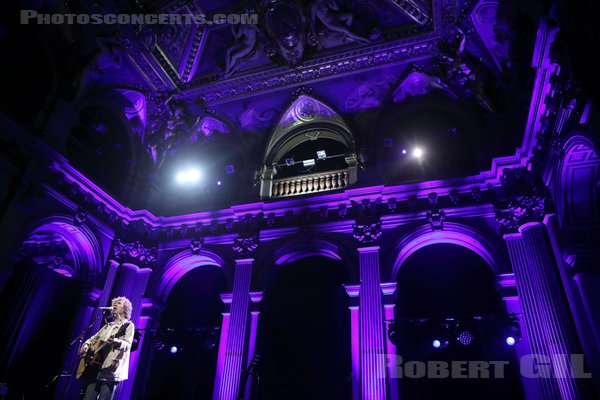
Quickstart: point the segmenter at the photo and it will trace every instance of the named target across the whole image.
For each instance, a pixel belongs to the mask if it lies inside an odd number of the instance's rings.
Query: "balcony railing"
[[[349,185],[348,178],[348,170],[339,170],[337,171],[331,171],[300,176],[273,180],[271,197],[283,197],[322,192],[343,188]]]

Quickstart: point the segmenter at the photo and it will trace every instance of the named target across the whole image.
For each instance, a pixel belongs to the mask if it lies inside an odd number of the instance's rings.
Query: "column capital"
[[[369,246],[365,247],[358,247],[357,249],[359,253],[371,253],[378,252],[380,248],[380,246]]]
[[[350,297],[358,297],[360,293],[360,285],[343,285],[347,293]]]
[[[97,288],[92,288],[84,291],[83,295],[84,303],[89,306],[95,306],[98,300],[102,293],[102,290],[101,290]]]
[[[254,258],[244,258],[240,259],[235,259],[235,262],[236,266],[243,265],[248,265],[248,264],[252,265],[254,261]]]
[[[263,298],[263,291],[258,291],[256,292],[250,292],[250,301],[253,303],[259,303]]]
[[[530,222],[522,225],[518,228],[518,231],[522,234],[525,232],[536,229],[543,229],[543,224],[540,222]]]
[[[509,233],[503,235],[503,239],[506,241],[514,240],[518,240],[522,239],[522,234],[520,233]]]

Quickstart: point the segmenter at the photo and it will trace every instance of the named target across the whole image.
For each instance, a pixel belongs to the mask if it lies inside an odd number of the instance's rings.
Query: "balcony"
[[[271,198],[293,196],[306,194],[319,193],[344,188],[349,185],[349,170],[338,170],[336,171],[329,171],[325,172],[273,180]]]

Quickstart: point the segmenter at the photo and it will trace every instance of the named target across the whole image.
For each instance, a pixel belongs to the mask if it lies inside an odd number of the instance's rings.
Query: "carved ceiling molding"
[[[367,70],[385,65],[400,63],[408,63],[434,57],[438,54],[437,37],[430,37],[409,43],[405,40],[370,47],[306,62],[300,67],[291,70],[287,67],[283,67],[250,75],[241,76],[233,79],[211,83],[195,88],[182,88],[185,97],[202,96],[209,105],[217,104],[249,93],[267,92],[327,78],[336,77]]]
[[[156,25],[144,25],[135,33],[135,45],[127,45],[127,54],[132,63],[154,90],[161,91],[173,91],[186,82],[192,79],[195,73],[203,41],[206,31],[205,27],[195,24],[177,24],[173,25],[160,24]],[[195,3],[184,0],[179,0],[163,8],[160,12],[164,14],[184,14],[193,15],[202,14],[201,10]],[[185,35],[181,43],[175,44],[168,39],[177,40],[180,34]],[[190,32],[180,31],[189,27]],[[165,32],[168,27],[170,31]]]

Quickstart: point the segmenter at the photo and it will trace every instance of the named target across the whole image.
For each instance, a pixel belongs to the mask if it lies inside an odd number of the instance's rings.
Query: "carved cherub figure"
[[[351,12],[342,12],[335,0],[315,0],[310,7],[311,23],[311,31],[314,32],[316,23],[317,20],[321,22],[325,27],[332,31],[340,33],[353,40],[360,43],[368,43],[369,39],[352,32],[350,28],[351,27],[354,16]]]
[[[236,42],[227,50],[226,57],[226,65],[225,76],[230,76],[235,72],[241,68],[244,59],[252,56],[256,50],[258,40],[259,31],[257,26],[252,24],[232,24],[232,31]]]

